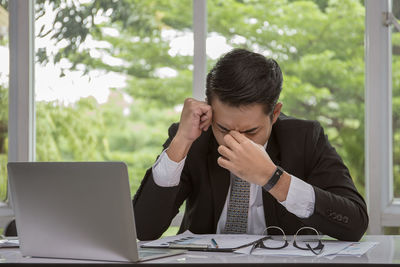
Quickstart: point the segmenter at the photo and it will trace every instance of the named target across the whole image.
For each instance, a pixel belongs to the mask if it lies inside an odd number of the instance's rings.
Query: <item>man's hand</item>
[[[181,115],[179,127],[176,135],[172,141],[167,151],[168,156],[172,161],[178,162],[182,160],[187,154],[193,142],[201,135],[202,131],[207,131],[212,121],[212,111],[211,106],[206,103],[202,101],[198,101],[192,98],[187,98],[184,103],[184,106]]]
[[[187,98],[184,103],[184,106],[181,115],[179,127],[177,134],[177,136],[185,141],[190,142],[194,141],[200,136],[202,131],[206,131],[211,124],[212,120],[212,111],[211,106],[206,103],[202,101],[198,101],[192,98]]]
[[[272,161],[263,146],[255,143],[243,135],[236,131],[230,131],[230,133],[225,135],[224,139],[226,146],[221,145],[218,149],[219,153],[223,156],[218,158],[218,164],[222,167],[227,169],[239,177],[251,183],[257,184],[261,186],[265,185],[273,174],[276,169],[276,165]],[[280,202],[286,200],[291,180],[291,176],[285,172],[283,173],[278,183],[268,192]]]
[[[257,184],[262,186],[266,184],[276,169],[276,165],[272,161],[266,152],[263,146],[255,143],[243,135],[236,131],[231,131],[223,137],[226,145],[227,146],[219,145],[218,152],[223,156],[218,158],[218,164],[222,167],[227,169],[239,177],[251,183]]]

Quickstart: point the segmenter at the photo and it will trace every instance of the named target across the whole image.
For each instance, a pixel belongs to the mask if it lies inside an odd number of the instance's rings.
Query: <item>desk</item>
[[[229,253],[203,252],[188,252],[184,254],[142,263],[140,265],[150,266],[155,265],[159,266],[161,262],[171,265],[180,264],[193,266],[200,265],[217,264],[220,266],[227,266],[231,265],[242,266],[312,266],[325,266],[335,264],[340,264],[340,266],[359,265],[380,266],[383,264],[392,264],[389,266],[400,266],[400,235],[398,236],[365,236],[362,241],[368,241],[379,242],[379,244],[360,257],[344,256],[338,256],[331,260],[325,258],[307,257],[278,257],[256,256]],[[0,262],[13,264],[13,266],[20,265],[39,265],[45,263],[65,265],[80,264],[90,263],[90,266],[100,266],[105,265],[109,266],[116,265],[115,263],[106,263],[90,261],[86,261],[54,259],[26,258],[22,257],[18,249],[0,249]],[[139,263],[133,263],[128,266],[137,266]]]

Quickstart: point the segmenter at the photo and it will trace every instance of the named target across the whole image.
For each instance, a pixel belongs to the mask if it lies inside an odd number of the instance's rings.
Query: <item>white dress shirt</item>
[[[296,177],[291,174],[291,180],[286,200],[279,203],[285,207],[290,212],[301,218],[307,218],[313,214],[315,203],[315,193],[313,188],[311,185]],[[153,166],[152,169],[154,181],[158,186],[167,187],[177,186],[180,181],[180,177],[185,163],[186,157],[178,163],[171,160],[165,149]],[[250,234],[262,234],[266,227],[262,197],[262,187],[256,184],[250,183],[250,188],[249,211],[247,233]],[[225,227],[227,216],[227,209],[231,187],[230,186],[224,206],[217,225],[217,234],[222,233]],[[233,177],[231,172],[231,185]]]

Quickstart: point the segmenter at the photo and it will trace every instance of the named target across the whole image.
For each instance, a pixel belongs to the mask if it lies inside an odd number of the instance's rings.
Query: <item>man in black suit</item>
[[[169,137],[164,145],[164,149],[154,165],[147,172],[133,200],[138,238],[142,240],[158,239],[167,229],[182,203],[186,200],[185,212],[179,232],[187,230],[199,234],[238,232],[252,234],[262,234],[267,226],[280,226],[286,234],[294,234],[302,226],[310,226],[323,233],[342,240],[359,240],[368,228],[368,216],[365,202],[355,187],[348,170],[335,150],[329,143],[319,122],[302,120],[286,116],[281,113],[282,104],[278,100],[282,87],[282,74],[278,64],[272,59],[241,49],[236,49],[222,56],[208,75],[206,87],[207,103],[188,98],[185,101],[179,124],[173,124],[169,130]]]

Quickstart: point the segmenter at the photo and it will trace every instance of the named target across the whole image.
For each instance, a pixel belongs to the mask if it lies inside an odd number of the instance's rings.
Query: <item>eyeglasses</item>
[[[299,249],[304,250],[308,250],[315,254],[315,255],[319,255],[322,251],[324,247],[324,244],[322,244],[321,238],[318,232],[315,228],[305,226],[299,229],[294,236],[293,241],[293,246]],[[250,255],[254,249],[258,248],[265,249],[283,249],[289,245],[289,243],[283,229],[277,226],[269,226],[264,230],[263,235],[266,235],[265,238],[261,239],[255,243],[253,245],[250,251]],[[273,237],[267,233],[269,229],[275,229],[279,230],[282,234],[281,238],[277,239]],[[303,237],[299,237],[300,234],[304,234],[308,229],[316,233],[316,238],[310,238],[304,239]],[[268,242],[268,240],[275,241],[273,242]],[[270,243],[266,245],[264,242]]]

